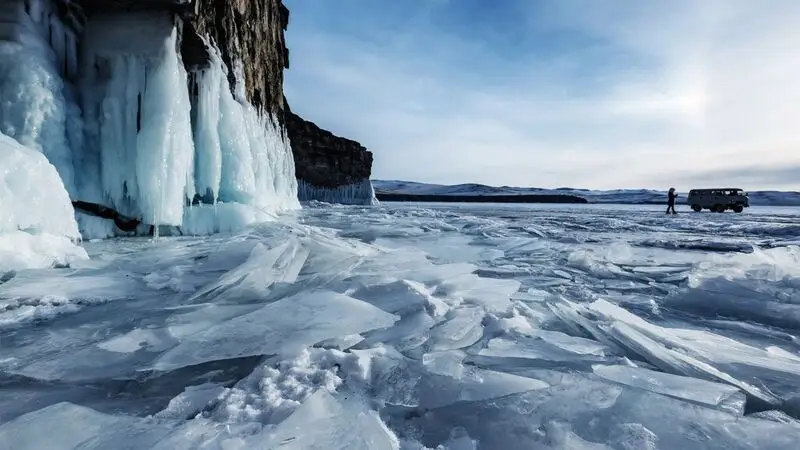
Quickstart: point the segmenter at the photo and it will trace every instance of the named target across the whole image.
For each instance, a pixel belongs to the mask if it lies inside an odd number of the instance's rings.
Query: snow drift
[[[42,154],[23,146],[10,137],[0,133],[0,272],[22,268],[48,267],[54,264],[68,264],[72,259],[87,258],[84,250],[74,245],[71,240],[79,238],[79,234],[69,197],[55,168]]]

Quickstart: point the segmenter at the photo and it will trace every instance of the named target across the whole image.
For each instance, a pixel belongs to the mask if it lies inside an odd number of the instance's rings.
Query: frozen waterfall
[[[240,96],[234,97],[228,84],[227,69],[210,41],[211,64],[197,72],[187,73],[178,51],[181,26],[166,12],[130,12],[92,16],[85,25],[80,43],[71,27],[62,23],[48,0],[19,0],[0,4],[0,92],[4,101],[0,105],[0,131],[26,146],[40,152],[55,166],[71,199],[105,205],[126,216],[139,219],[143,224],[179,227],[183,233],[206,233],[236,228],[257,221],[269,220],[278,211],[299,208],[293,158],[286,133],[269,114],[257,110]],[[119,233],[110,221],[79,214],[78,219],[83,237],[104,237]],[[237,90],[242,91],[243,77],[237,76]]]

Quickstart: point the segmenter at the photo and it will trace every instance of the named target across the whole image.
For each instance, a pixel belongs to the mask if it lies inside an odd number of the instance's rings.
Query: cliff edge
[[[285,106],[285,124],[292,148],[295,162],[296,175],[298,182],[298,196],[301,201],[316,200],[355,204],[373,204],[377,202],[370,178],[373,160],[373,154],[358,142],[336,135],[297,115],[290,110],[288,103],[284,102]]]
[[[289,54],[284,35],[291,14],[281,0],[3,0],[0,9],[0,95],[7,105],[0,109],[0,133],[44,155],[56,169],[71,200],[82,237],[90,238],[132,234],[201,234],[229,231],[272,218],[273,213],[300,208],[299,200],[368,204],[377,202],[369,179],[373,156],[357,142],[341,138],[291,113],[283,94],[284,72],[289,66]]]
[[[204,67],[208,59],[204,52],[204,45],[199,36],[208,35],[220,46],[223,61],[232,68],[235,60],[243,61],[244,93],[251,104],[272,114],[285,127],[292,150],[298,184],[298,198],[302,201],[314,200],[339,203],[370,204],[377,202],[370,180],[373,158],[373,154],[358,142],[336,135],[293,113],[283,95],[283,70],[289,68],[289,52],[283,35],[289,24],[290,12],[280,0],[233,1],[213,0],[198,0],[188,19],[182,46],[182,56],[187,67]],[[236,89],[234,73],[229,73],[231,88]]]

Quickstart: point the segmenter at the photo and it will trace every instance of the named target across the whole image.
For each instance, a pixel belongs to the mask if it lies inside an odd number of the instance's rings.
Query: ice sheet
[[[529,449],[534,448],[675,448],[697,449],[718,448],[757,449],[763,448],[790,449],[800,434],[800,430],[790,425],[739,417],[720,411],[686,403],[667,397],[642,391],[630,390],[577,376],[563,377],[559,385],[491,400],[454,404],[431,410],[416,416],[406,425],[423,444],[431,447],[448,439],[448,431],[456,426],[463,427],[470,437],[477,440],[481,448]],[[403,426],[390,419],[389,426]]]
[[[265,441],[259,442],[253,439],[254,448],[308,449],[355,450],[399,450],[399,442],[393,433],[387,429],[375,411],[369,409],[363,400],[346,394],[334,396],[321,389],[305,401],[303,405],[273,431],[268,433]]]
[[[279,354],[298,351],[304,347],[323,340],[389,326],[395,322],[396,316],[384,312],[366,303],[347,296],[330,292],[320,291],[300,294],[277,301],[248,314],[228,320],[186,337],[178,346],[162,355],[154,364],[155,370],[171,370],[204,362],[246,356]]]
[[[617,365],[593,365],[593,372],[606,380],[674,397],[688,402],[697,403],[725,410],[738,415],[742,415],[744,411],[745,398],[742,392],[735,387],[727,384],[715,383],[689,377],[677,376],[636,367]]]
[[[120,448],[121,444],[133,448],[149,448],[169,433],[169,427],[147,424],[144,420],[131,417],[106,415],[88,408],[68,403],[59,403],[19,417],[10,422],[0,425],[0,449],[5,450],[42,449],[63,450]]]
[[[377,208],[315,204],[236,233],[195,237],[128,238],[83,243],[92,259],[75,262],[70,268],[16,271],[0,277],[0,318],[9,320],[0,327],[0,382],[5,393],[0,419],[5,425],[22,414],[66,401],[94,409],[90,416],[111,425],[97,443],[118,437],[116,430],[140,430],[126,441],[158,449],[244,449],[272,443],[301,446],[370,446],[359,438],[372,438],[393,448],[567,448],[584,449],[658,448],[793,449],[800,438],[797,379],[800,345],[793,328],[780,326],[765,314],[753,314],[744,322],[728,315],[736,304],[723,298],[737,286],[747,290],[753,308],[768,300],[793,310],[797,287],[792,249],[778,246],[762,255],[720,258],[704,250],[655,249],[622,244],[680,231],[711,235],[723,223],[737,224],[742,242],[761,239],[767,224],[797,220],[792,215],[703,215],[664,218],[663,212],[586,209],[582,206],[405,205],[388,203]],[[611,262],[621,271],[617,279],[608,272],[564,266],[572,253],[589,248],[600,263]],[[714,298],[714,309],[690,308],[678,298],[710,299],[707,289],[726,288]],[[713,276],[688,284],[689,274],[701,275],[705,269]]]

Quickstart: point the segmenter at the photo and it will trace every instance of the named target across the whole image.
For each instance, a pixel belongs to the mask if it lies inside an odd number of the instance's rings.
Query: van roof
[[[740,191],[744,189],[738,188],[702,188],[700,189],[691,189],[691,191],[732,191],[730,190],[736,191]]]

